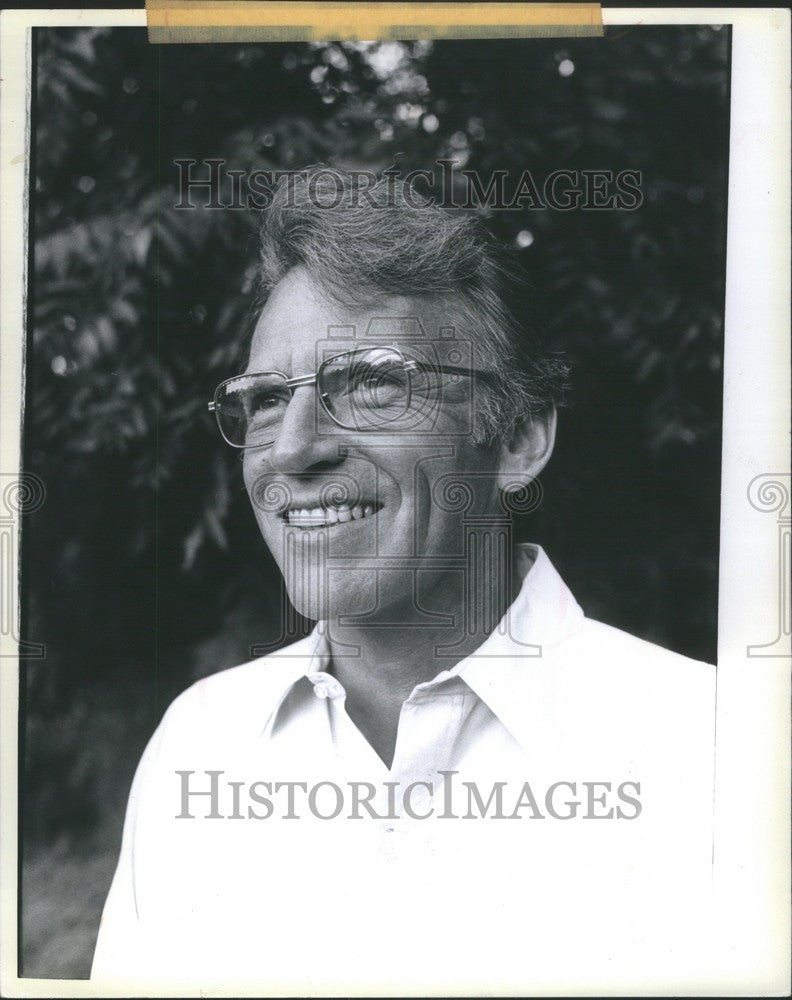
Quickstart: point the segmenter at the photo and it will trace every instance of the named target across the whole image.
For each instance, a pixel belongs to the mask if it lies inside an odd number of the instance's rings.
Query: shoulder
[[[628,670],[643,672],[661,671],[669,677],[683,675],[689,678],[714,680],[715,666],[693,659],[650,642],[617,628],[589,618],[584,618],[580,634],[580,638],[587,652],[598,661],[604,661],[615,671]]]
[[[260,734],[284,693],[304,674],[311,659],[314,637],[309,636],[296,643],[268,655],[208,676],[197,681],[175,698],[164,715],[160,727],[165,736],[172,737],[177,734],[187,735],[194,730],[199,730],[203,738],[211,742],[214,735],[239,736]]]
[[[621,711],[632,713],[636,722],[653,727],[659,724],[710,728],[714,723],[716,688],[716,666],[674,652],[603,623],[585,618],[578,634],[574,673],[581,695],[592,704],[610,703]]]
[[[540,642],[547,650],[554,667],[576,684],[606,692],[619,688],[625,693],[642,689],[649,691],[656,687],[671,691],[681,686],[709,691],[714,690],[715,670],[713,666],[687,657],[590,618],[586,615],[541,547],[527,545],[522,548],[534,558],[523,585],[529,600],[523,605],[527,622],[523,630],[529,642],[546,635],[548,643]]]

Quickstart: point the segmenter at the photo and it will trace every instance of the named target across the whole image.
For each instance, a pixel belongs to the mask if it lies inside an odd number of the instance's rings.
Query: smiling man
[[[96,978],[247,986],[274,993],[470,991],[508,992],[557,988],[566,972],[585,971],[587,983],[639,982],[649,962],[673,962],[684,982],[687,958],[699,952],[711,853],[714,670],[587,619],[540,547],[512,544],[512,515],[540,497],[535,481],[552,453],[567,368],[544,348],[530,321],[525,288],[476,218],[408,198],[391,181],[362,198],[349,178],[335,173],[331,188],[344,196],[332,209],[321,195],[326,177],[312,171],[300,186],[280,189],[263,222],[261,272],[264,297],[245,371],[220,384],[210,405],[225,441],[242,454],[244,480],[261,533],[277,561],[295,608],[318,624],[310,637],[269,656],[200,681],[172,704],[145,753],[131,792],[120,862],[103,916],[93,973]]]

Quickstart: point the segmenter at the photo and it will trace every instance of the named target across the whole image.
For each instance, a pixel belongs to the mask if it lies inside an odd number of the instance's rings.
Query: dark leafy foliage
[[[589,613],[690,655],[712,659],[715,652],[727,121],[727,31],[675,27],[610,31],[605,40],[298,45],[149,46],[143,29],[40,29],[36,38],[35,185],[26,433],[27,466],[47,482],[47,504],[25,526],[25,619],[28,638],[47,642],[47,662],[29,669],[28,801],[30,829],[44,836],[91,821],[91,754],[80,741],[93,713],[124,698],[144,707],[141,734],[189,679],[246,659],[251,643],[278,638],[280,586],[247,507],[236,457],[223,446],[205,408],[215,385],[241,365],[253,310],[256,215],[247,211],[177,210],[178,158],[222,157],[228,169],[287,169],[321,161],[348,167],[421,168],[444,156],[485,176],[502,169],[515,179],[527,168],[539,182],[556,169],[640,170],[644,200],[636,211],[491,211],[488,220],[500,237],[518,245],[543,306],[549,336],[576,365],[573,399],[562,419],[558,452],[546,477],[544,506],[520,529],[546,546]],[[68,777],[59,783],[52,765],[59,758]],[[125,780],[131,762],[123,761],[114,772]]]

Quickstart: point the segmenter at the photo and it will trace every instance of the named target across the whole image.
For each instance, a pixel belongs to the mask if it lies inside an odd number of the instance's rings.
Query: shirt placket
[[[395,812],[398,818],[380,823],[380,844],[378,859],[384,862],[408,861],[411,853],[430,841],[435,825],[434,813],[442,793],[443,771],[451,770],[453,748],[465,712],[467,696],[460,682],[450,685],[416,689],[402,707],[393,762],[387,780],[395,785]]]
[[[328,704],[328,721],[337,761],[348,781],[370,782],[376,790],[370,804],[379,818],[365,816],[372,835],[373,859],[380,863],[406,860],[410,853],[426,842],[434,822],[431,813],[439,811],[444,778],[441,772],[452,769],[454,748],[465,716],[475,696],[459,678],[419,685],[402,706],[393,761],[390,769],[385,765],[351,720],[345,710],[345,692],[341,684],[329,673],[318,671],[308,675],[316,697]]]

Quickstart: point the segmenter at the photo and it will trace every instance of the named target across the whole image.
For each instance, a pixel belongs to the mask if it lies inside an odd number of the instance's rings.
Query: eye
[[[262,392],[254,395],[249,405],[250,413],[274,408],[283,402],[282,398],[277,394],[272,392]]]
[[[244,409],[247,420],[257,422],[279,418],[288,404],[288,390],[273,386],[259,386],[247,392],[244,401]]]
[[[361,366],[361,370],[355,371],[350,381],[348,392],[354,401],[354,406],[369,408],[381,408],[396,405],[400,405],[408,392],[407,383],[403,369],[393,366]]]
[[[353,389],[374,389],[380,387],[396,386],[404,382],[403,375],[400,379],[396,368],[387,369],[371,366],[361,366],[361,370],[354,373],[351,383]]]

